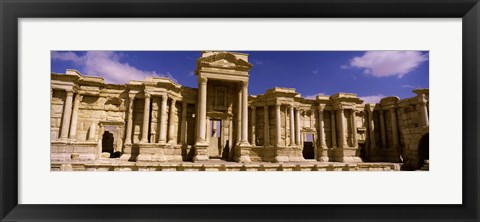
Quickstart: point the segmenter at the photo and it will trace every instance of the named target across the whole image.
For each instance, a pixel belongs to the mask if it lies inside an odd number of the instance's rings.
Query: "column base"
[[[198,143],[194,145],[194,155],[193,160],[194,162],[199,161],[205,161],[209,160],[208,153],[208,144],[206,143],[196,142]]]
[[[324,147],[319,147],[317,150],[317,161],[322,162],[329,162],[330,160],[328,153],[328,148]]]
[[[235,155],[234,160],[237,162],[245,163],[249,163],[252,162],[250,156],[249,157],[251,146],[248,142],[242,142],[235,147]]]

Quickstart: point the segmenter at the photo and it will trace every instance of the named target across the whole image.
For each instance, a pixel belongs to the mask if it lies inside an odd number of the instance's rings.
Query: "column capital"
[[[419,97],[418,100],[419,104],[424,105],[428,102],[427,101],[426,96],[422,94],[422,95],[417,96]]]
[[[182,102],[182,108],[186,108],[188,105],[188,103],[186,102]]]
[[[162,101],[166,101],[168,98],[167,94],[162,94],[161,97],[162,97]]]
[[[135,99],[136,95],[134,94],[129,94],[128,97],[130,101],[133,101]]]
[[[75,99],[76,103],[78,100],[78,103],[81,99],[82,101],[83,95],[84,94],[77,93],[75,96],[76,101]]]
[[[252,105],[251,104],[251,108],[252,110],[256,110],[256,106]]]
[[[173,98],[171,98],[172,105],[173,103],[174,105],[177,101],[177,99]]]
[[[242,88],[244,88],[248,87],[248,81],[240,81],[239,84]]]
[[[67,95],[67,96],[72,97],[74,92],[75,91],[68,89],[70,90],[65,90]]]
[[[318,110],[323,112],[325,108],[326,105],[324,104],[319,104],[318,106]]]
[[[276,108],[281,108],[279,107],[283,104],[277,103],[275,105]]]
[[[206,77],[199,77],[198,80],[199,83],[203,85],[203,84],[207,84],[208,80],[208,78]]]
[[[151,98],[151,94],[147,92],[144,92],[145,99],[146,98]]]

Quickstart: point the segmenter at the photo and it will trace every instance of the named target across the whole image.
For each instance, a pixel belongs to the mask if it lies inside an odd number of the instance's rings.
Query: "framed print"
[[[119,1],[2,1],[1,120],[1,218],[6,221],[29,220],[133,220],[210,220],[233,221],[282,220],[357,221],[365,220],[416,221],[429,220],[478,221],[478,43],[479,1],[300,1],[237,2],[233,1]]]

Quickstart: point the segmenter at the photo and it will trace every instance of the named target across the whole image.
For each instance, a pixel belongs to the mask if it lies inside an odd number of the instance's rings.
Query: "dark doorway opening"
[[[306,136],[305,140],[303,144],[303,149],[302,153],[304,158],[307,159],[315,159],[314,147],[313,138],[313,134],[306,134]]]
[[[108,132],[110,131],[105,131],[102,138],[102,152],[106,152],[111,154],[111,156],[114,150],[113,147],[114,140],[113,133]]]
[[[362,160],[362,161],[366,162],[368,158],[367,155],[366,149],[365,147],[365,143],[360,143],[359,142],[358,147],[360,153],[360,157]]]
[[[427,132],[420,140],[418,149],[419,153],[419,167],[421,167],[427,163],[425,162],[429,160],[429,135]]]

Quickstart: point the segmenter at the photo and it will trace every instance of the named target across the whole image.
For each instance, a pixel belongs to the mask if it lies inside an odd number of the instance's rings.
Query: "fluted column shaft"
[[[236,138],[237,142],[239,142],[241,141],[242,129],[241,125],[242,121],[242,88],[240,83],[238,86],[238,96],[237,117],[237,133]]]
[[[83,96],[78,93],[76,94],[75,95],[73,108],[72,119],[71,118],[70,132],[69,139],[71,139],[75,140],[76,138],[77,125],[79,108],[80,102],[82,100]]]
[[[421,114],[422,116],[422,125],[425,126],[429,126],[429,119],[427,106],[427,102],[424,95],[422,95],[419,102]]]
[[[296,131],[296,136],[295,140],[297,145],[300,145],[302,140],[301,137],[300,128],[301,128],[300,111],[297,107],[296,110],[295,115],[296,113],[295,119],[296,127],[295,125]]]
[[[66,97],[62,120],[62,125],[61,130],[60,139],[65,139],[65,141],[68,137],[69,128],[70,124],[72,108],[73,92],[74,91],[66,91]]]
[[[331,129],[332,143],[332,147],[335,148],[337,147],[337,143],[336,128],[336,122],[335,111],[332,110],[330,113],[331,115]]]
[[[242,143],[247,144],[249,144],[248,139],[248,82],[242,82]]]
[[[374,127],[373,112],[374,111],[369,109],[368,111],[369,127],[369,134],[370,148],[376,148],[375,134],[374,131],[375,130]]]
[[[381,144],[384,149],[386,146],[386,134],[385,125],[384,112],[383,110],[379,110],[380,126],[381,140]]]
[[[357,133],[357,129],[355,117],[356,117],[356,110],[352,109],[351,111],[352,131],[352,145],[353,147],[357,147],[358,146]]]
[[[182,144],[186,144],[186,138],[187,120],[186,121],[187,114],[187,107],[188,103],[184,102],[182,104],[182,117],[181,128],[180,143]]]
[[[392,132],[392,136],[393,148],[397,148],[398,146],[398,131],[397,126],[396,115],[395,108],[390,108],[391,118]]]
[[[252,105],[252,118],[251,116],[252,122],[251,120],[252,124],[252,128],[251,143],[254,146],[256,146],[256,107]]]
[[[205,128],[206,126],[206,100],[207,82],[207,78],[199,78],[199,98],[200,104],[198,107],[198,130],[197,141],[204,142],[205,142],[205,138],[206,132]]]
[[[294,111],[294,107],[292,106],[289,107],[290,121],[290,146],[294,146],[296,144],[295,141],[295,122]]]
[[[133,108],[134,98],[132,95],[130,98],[129,96],[128,112],[127,125],[125,141],[125,144],[130,144],[132,143],[131,139],[132,137],[133,119]]]
[[[318,113],[319,117],[318,124],[319,133],[320,147],[324,148],[328,147],[326,145],[325,137],[324,120],[324,106],[320,105],[318,107]]]
[[[270,144],[269,129],[269,106],[264,106],[264,144],[262,145],[267,146],[271,145]]]
[[[340,134],[340,142],[339,147],[343,148],[346,147],[347,147],[345,133],[344,118],[344,109],[341,109],[337,112],[339,112],[339,116],[338,117],[339,121],[338,122]]]
[[[176,144],[175,140],[174,142],[175,134],[175,124],[176,108],[176,100],[173,99],[171,100],[169,117],[168,132],[168,143],[172,144]]]
[[[276,120],[276,145],[278,146],[282,145],[280,144],[281,140],[281,129],[280,110],[280,104],[275,104],[276,114],[275,118]]]
[[[143,119],[142,132],[142,137],[140,142],[143,143],[147,143],[148,141],[148,129],[149,123],[150,105],[150,101],[151,95],[146,93],[145,96]]]
[[[168,96],[164,94],[163,96],[162,94],[162,98],[160,110],[160,130],[159,143],[166,143],[166,137],[167,131],[166,133],[167,117],[167,104]]]

